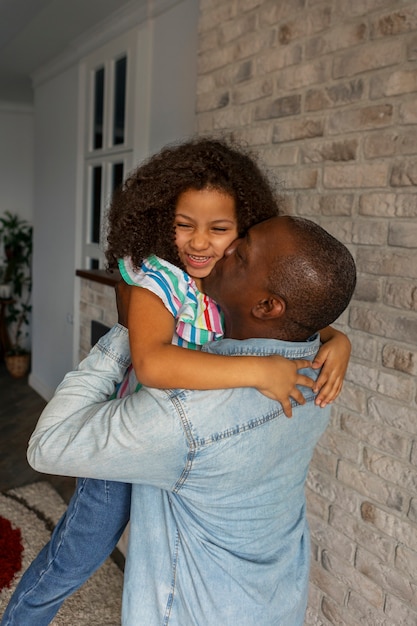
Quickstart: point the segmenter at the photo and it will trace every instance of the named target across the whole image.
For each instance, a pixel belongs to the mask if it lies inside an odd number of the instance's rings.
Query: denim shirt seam
[[[281,350],[274,350],[268,347],[253,349],[249,347],[245,348],[239,347],[233,347],[223,350],[212,350],[206,349],[205,351],[224,355],[225,356],[264,356],[262,357],[279,355],[289,359],[294,359],[315,357],[319,348],[319,346],[314,343],[311,347],[296,348],[292,347]]]
[[[278,419],[284,415],[283,407],[280,405],[278,409],[273,410],[260,417],[257,417],[241,424],[238,424],[225,430],[214,433],[207,437],[197,440],[201,447],[212,445],[220,441],[228,439],[228,438],[249,432],[256,428],[260,427],[274,419]],[[317,394],[310,393],[305,395],[306,403],[313,402],[315,399]],[[300,404],[291,398],[291,405],[293,409]]]
[[[130,352],[128,346],[128,329],[117,322],[110,330],[110,331],[101,337],[92,349],[91,352],[98,352],[109,358],[114,362],[126,368],[130,365],[131,361]]]
[[[192,432],[192,426],[181,401],[177,395],[172,395],[170,399],[180,420],[188,447],[188,451],[185,464],[179,477],[173,487],[173,492],[178,493],[185,483],[191,471],[194,459],[199,445]]]
[[[231,356],[266,356],[279,355],[291,359],[315,357],[320,346],[320,339],[318,334],[314,334],[309,340],[302,342],[287,342],[278,340],[264,339],[234,340],[226,338],[218,342],[210,342],[204,345],[202,350],[208,352]]]
[[[107,345],[102,343],[99,343],[94,346],[93,350],[96,350],[117,363],[125,367],[129,366],[131,362],[130,358],[125,357],[117,351],[113,349],[111,345]]]
[[[181,542],[180,535],[177,528],[176,530],[175,545],[174,555],[173,553],[172,558],[172,569],[171,590],[168,596],[163,622],[164,626],[168,625],[171,617],[173,606],[174,599],[175,595],[177,574],[177,567],[179,556]]]

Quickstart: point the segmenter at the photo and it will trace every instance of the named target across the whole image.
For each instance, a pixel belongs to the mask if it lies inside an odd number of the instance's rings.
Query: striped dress
[[[144,260],[140,268],[135,268],[129,257],[119,260],[119,267],[122,277],[128,284],[143,287],[155,293],[175,319],[175,329],[172,339],[172,344],[191,349],[198,350],[207,342],[223,338],[223,319],[219,308],[215,302],[207,296],[199,291],[194,281],[187,273],[170,263],[156,256],[152,255]],[[123,397],[136,391],[140,388],[131,365],[117,391],[117,397]]]

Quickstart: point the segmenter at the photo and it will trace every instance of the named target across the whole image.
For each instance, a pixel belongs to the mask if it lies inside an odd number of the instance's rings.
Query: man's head
[[[227,337],[238,339],[253,337],[275,338],[291,341],[303,341],[338,318],[350,301],[356,282],[356,273],[354,261],[348,249],[340,242],[315,223],[299,217],[281,216],[272,218],[250,228],[246,236],[233,242],[226,251],[224,258],[218,262],[211,273],[203,282],[203,290],[218,303],[224,312]]]

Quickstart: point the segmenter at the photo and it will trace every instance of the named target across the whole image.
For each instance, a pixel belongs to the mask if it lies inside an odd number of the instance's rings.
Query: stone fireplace
[[[80,302],[80,329],[79,360],[83,359],[88,353],[92,345],[112,326],[117,322],[117,312],[114,288],[115,284],[120,280],[120,276],[118,272],[111,274],[104,270],[77,270],[76,275],[81,279]]]

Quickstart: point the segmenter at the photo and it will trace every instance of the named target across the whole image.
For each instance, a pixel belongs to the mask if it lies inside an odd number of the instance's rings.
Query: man
[[[213,391],[161,390],[147,389],[122,400],[106,401],[129,364],[128,333],[119,323],[102,339],[76,371],[68,374],[43,413],[30,442],[28,456],[31,465],[39,471],[133,482],[130,538],[125,574],[122,622],[128,626],[168,624],[172,626],[245,626],[258,625],[302,626],[306,607],[309,563],[309,540],[305,509],[304,484],[314,446],[327,425],[330,411],[316,407],[311,389],[302,389],[307,403],[293,407],[293,419],[286,419],[280,404],[249,388]],[[205,282],[205,291],[219,303],[225,315],[225,339],[205,347],[208,351],[225,354],[281,354],[289,358],[313,360],[319,346],[317,331],[333,322],[348,305],[355,285],[355,266],[349,251],[320,227],[302,218],[276,217],[251,228],[247,236],[231,245]],[[313,378],[318,372],[308,369]]]

